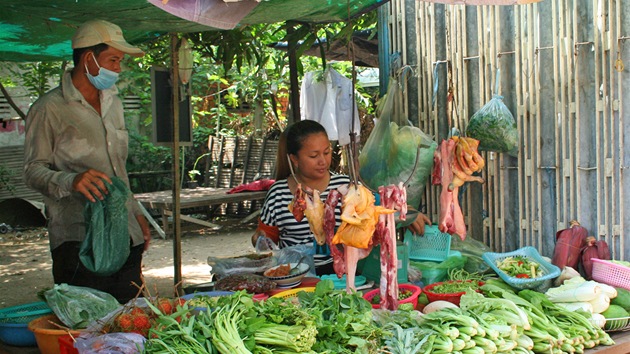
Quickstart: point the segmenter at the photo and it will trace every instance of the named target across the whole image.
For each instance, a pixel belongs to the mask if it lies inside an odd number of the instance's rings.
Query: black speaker
[[[153,120],[153,143],[160,145],[172,145],[173,141],[173,87],[170,70],[166,68],[153,66],[151,69],[151,92]],[[179,143],[183,146],[191,146],[193,141],[192,136],[192,119],[191,115],[192,109],[190,96],[180,97],[179,110]]]

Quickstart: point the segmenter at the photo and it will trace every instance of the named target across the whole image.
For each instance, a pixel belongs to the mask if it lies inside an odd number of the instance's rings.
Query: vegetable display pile
[[[143,353],[238,354],[357,353],[362,354],[381,353],[400,354],[433,353],[485,354],[490,353],[581,353],[596,346],[614,344],[603,323],[594,323],[589,312],[569,309],[554,301],[570,299],[567,294],[576,294],[583,299],[604,292],[613,298],[617,295],[604,285],[576,278],[568,280],[560,287],[546,294],[530,290],[514,291],[507,283],[495,278],[489,278],[478,292],[468,290],[461,298],[460,306],[445,301],[435,301],[428,304],[423,313],[408,307],[401,307],[396,311],[376,309],[358,293],[349,293],[335,289],[331,280],[320,281],[313,292],[299,292],[292,298],[272,298],[256,303],[248,293],[240,291],[228,296],[208,297],[199,296],[193,301],[155,301],[147,302],[142,314],[135,308],[126,308],[125,314],[133,312],[151,318],[150,327],[142,334],[146,339],[137,351]],[[630,306],[630,291],[614,305],[606,309],[605,316],[627,315],[624,306]],[[211,310],[196,312],[191,305],[197,306],[202,302]],[[94,339],[108,334],[101,330],[91,333]],[[104,353],[92,347],[91,353]],[[613,325],[625,323],[614,320]]]
[[[408,298],[413,295],[413,292],[409,290],[405,289],[400,289],[398,295],[398,301],[403,300]],[[380,295],[378,294],[376,295],[369,300],[373,304],[380,304]]]
[[[430,290],[434,293],[441,294],[450,294],[464,292],[468,290],[476,291],[479,287],[479,283],[471,281],[449,281],[435,286]]]
[[[508,275],[512,277],[529,279],[530,278],[535,278],[543,276],[543,271],[538,263],[527,257],[519,256],[513,257],[507,257],[503,259],[496,262],[497,267]]]

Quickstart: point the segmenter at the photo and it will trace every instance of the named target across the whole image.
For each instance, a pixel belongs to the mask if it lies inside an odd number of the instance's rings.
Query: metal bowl
[[[301,263],[296,270],[293,271],[294,273],[284,276],[269,276],[265,275],[266,278],[276,283],[278,288],[291,288],[300,285],[302,280],[309,270],[310,266],[305,263]],[[264,274],[281,266],[285,264],[283,264],[267,269]],[[296,263],[289,263],[290,269],[293,269],[299,263],[295,262]]]

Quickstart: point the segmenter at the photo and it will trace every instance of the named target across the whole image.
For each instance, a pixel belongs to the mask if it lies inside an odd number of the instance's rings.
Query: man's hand
[[[425,227],[426,224],[431,225],[431,221],[427,216],[422,213],[419,213],[415,221],[407,227],[411,230],[411,231],[418,235],[424,235]]]
[[[148,250],[151,239],[151,234],[150,230],[149,225],[146,219],[143,215],[136,215],[136,218],[141,228],[143,234],[144,242],[145,240],[144,247],[144,251]]]
[[[94,197],[98,198],[99,200],[103,200],[105,194],[108,194],[108,190],[105,184],[105,182],[112,184],[111,179],[104,173],[100,171],[92,169],[91,169],[77,175],[72,184],[73,190],[83,194],[86,198],[92,202],[96,201]]]

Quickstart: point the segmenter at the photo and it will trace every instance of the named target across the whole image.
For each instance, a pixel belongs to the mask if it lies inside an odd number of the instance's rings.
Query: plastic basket
[[[423,291],[427,297],[430,302],[442,300],[440,301],[447,301],[459,306],[460,302],[461,296],[467,293],[464,291],[456,293],[437,293],[432,291],[434,287],[445,283],[456,282],[454,281],[450,281],[446,282],[439,282],[428,285],[423,288]],[[485,283],[483,282],[478,282],[478,285],[481,286]],[[478,289],[475,291],[480,292]]]
[[[413,234],[409,229],[405,234],[405,244],[407,244],[409,251],[409,259],[414,260],[421,260],[436,261],[440,262],[444,260],[449,256],[451,241],[451,235],[440,232],[437,225],[425,226],[425,233],[421,236]]]
[[[482,256],[483,260],[499,275],[501,279],[514,288],[520,290],[527,289],[531,289],[543,292],[550,288],[553,280],[561,274],[561,270],[556,266],[546,261],[542,257],[534,247],[526,246],[511,252],[501,253],[485,252]],[[516,256],[527,257],[539,264],[543,273],[542,276],[534,278],[518,278],[510,276],[497,267],[497,263],[508,257],[514,257]]]
[[[630,317],[624,317],[620,318],[612,318],[606,319],[605,329],[603,329],[607,332],[627,331],[630,330]]]
[[[46,302],[35,302],[33,303],[25,304],[2,309],[0,311],[0,323],[27,324],[31,321],[44,315],[51,314],[52,312]]]
[[[608,261],[595,258],[590,258],[593,263],[592,274],[592,279],[598,282],[610,285],[611,286],[623,288],[630,291],[630,268],[625,266]]]
[[[60,354],[79,354],[79,350],[74,347],[74,339],[69,335],[63,335],[58,338],[59,346],[60,350]]]
[[[270,297],[275,298],[284,298],[286,299],[296,297],[299,292],[313,292],[315,291],[315,287],[305,287],[301,288],[297,288],[284,291],[283,291],[272,296]]]
[[[398,284],[399,290],[408,290],[412,291],[412,295],[402,300],[398,301],[398,305],[406,303],[412,303],[414,310],[417,306],[418,302],[418,296],[422,293],[422,289],[418,286],[410,284]],[[364,299],[371,303],[373,309],[380,309],[380,304],[373,304],[372,300],[376,295],[380,295],[380,289],[374,289],[362,295]]]

